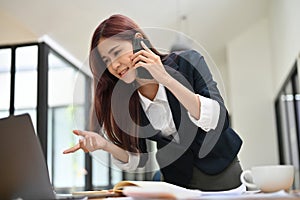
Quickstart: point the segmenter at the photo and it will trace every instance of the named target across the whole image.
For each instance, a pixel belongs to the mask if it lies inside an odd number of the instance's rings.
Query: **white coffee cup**
[[[294,177],[294,167],[291,165],[268,165],[264,166],[256,166],[251,168],[251,170],[247,170],[243,171],[240,177],[242,183],[252,190],[256,190],[257,189],[262,191],[263,192],[275,192],[281,190],[289,190],[293,183]],[[253,180],[253,182],[250,182],[249,178]]]

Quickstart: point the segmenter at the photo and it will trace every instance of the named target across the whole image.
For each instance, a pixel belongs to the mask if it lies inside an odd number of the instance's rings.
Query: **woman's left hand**
[[[142,40],[141,44],[144,49],[139,51],[132,56],[132,63],[134,64],[134,68],[143,67],[150,72],[150,73],[156,81],[164,85],[168,80],[170,77],[170,76],[166,71],[159,56],[157,55],[148,48]]]

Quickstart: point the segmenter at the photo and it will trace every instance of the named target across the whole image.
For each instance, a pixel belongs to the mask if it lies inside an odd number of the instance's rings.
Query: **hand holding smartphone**
[[[133,47],[133,53],[135,53],[139,51],[144,49],[141,45],[141,41],[143,41],[145,45],[149,48],[151,48],[152,47],[149,41],[149,40],[142,38],[134,38],[132,43]],[[139,78],[146,79],[153,79],[152,75],[143,67],[139,67],[135,70],[137,70],[137,75]]]

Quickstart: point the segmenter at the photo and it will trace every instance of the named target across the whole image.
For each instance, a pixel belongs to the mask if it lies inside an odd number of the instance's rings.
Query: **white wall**
[[[1,29],[0,34],[0,44],[8,44],[23,43],[28,42],[37,41],[37,36],[31,32],[31,31],[26,28],[16,20],[10,17],[4,12],[2,12],[4,11],[0,12],[0,25]]]
[[[274,81],[275,95],[276,95],[291,69],[294,62],[299,54],[300,50],[300,0],[273,0],[270,9],[270,28],[272,60],[274,75]]]
[[[233,127],[240,135],[244,142],[242,149],[239,156],[242,163],[243,168],[247,169],[254,165],[271,164],[278,164],[277,144],[274,115],[273,104],[272,68],[271,64],[269,30],[268,19],[263,19],[252,26],[238,37],[231,41],[227,46],[228,62],[228,69],[231,111],[232,115],[232,123]]]
[[[228,67],[227,63],[221,62],[215,62],[220,64],[217,65],[218,71],[219,69],[220,79],[221,79],[220,82],[217,82],[218,86],[218,88],[222,88],[223,91],[220,91],[222,96],[224,100],[225,105],[229,113],[231,113],[231,102],[230,97],[231,97],[229,88],[230,86],[230,84],[228,74]]]
[[[230,112],[232,115],[232,123],[235,130],[237,130],[244,140],[244,144],[240,154],[240,158],[245,169],[255,165],[278,163],[277,143],[274,107],[274,101],[279,90],[291,69],[300,51],[300,0],[271,0],[268,18],[256,23],[230,42],[227,46],[227,60],[229,84],[227,88],[230,98]]]

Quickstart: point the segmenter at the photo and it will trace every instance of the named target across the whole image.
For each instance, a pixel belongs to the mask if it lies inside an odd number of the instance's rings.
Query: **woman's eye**
[[[107,59],[103,60],[103,61],[107,67],[108,65],[109,67],[109,62]]]
[[[114,56],[118,56],[121,51],[122,50],[118,50],[114,52]]]

